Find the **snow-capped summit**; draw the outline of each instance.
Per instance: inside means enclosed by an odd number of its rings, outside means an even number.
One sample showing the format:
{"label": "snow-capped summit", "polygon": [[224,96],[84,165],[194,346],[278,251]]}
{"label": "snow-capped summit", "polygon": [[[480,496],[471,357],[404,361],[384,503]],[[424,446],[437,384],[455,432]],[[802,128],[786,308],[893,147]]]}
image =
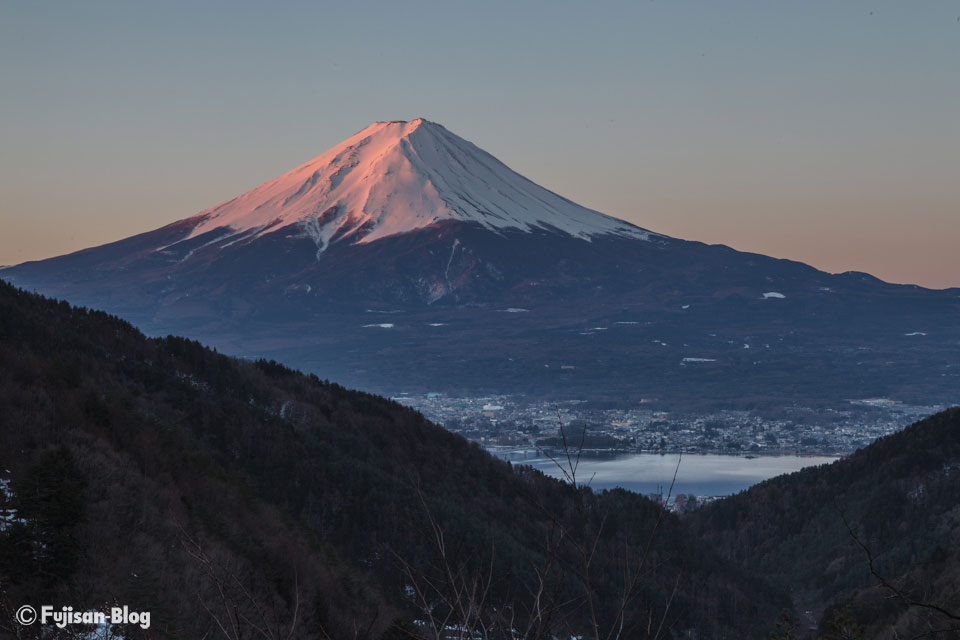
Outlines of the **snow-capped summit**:
{"label": "snow-capped summit", "polygon": [[488,153],[436,123],[420,118],[409,121],[376,122],[319,156],[281,176],[193,217],[197,223],[189,237],[222,228],[218,241],[233,235],[244,241],[295,224],[316,243],[319,256],[332,242],[367,243],[384,237],[419,229],[443,220],[478,223],[487,229],[552,230],[587,240],[602,233],[646,239],[650,232],[574,203],[524,178]]}

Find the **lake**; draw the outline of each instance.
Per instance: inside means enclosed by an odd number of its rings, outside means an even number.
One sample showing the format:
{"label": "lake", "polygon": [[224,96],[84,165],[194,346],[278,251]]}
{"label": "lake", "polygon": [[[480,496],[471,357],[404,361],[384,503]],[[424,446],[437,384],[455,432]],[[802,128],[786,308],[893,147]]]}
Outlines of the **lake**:
{"label": "lake", "polygon": [[[758,456],[750,459],[740,456],[709,454],[683,454],[681,460],[679,454],[613,454],[600,456],[583,454],[577,472],[578,482],[588,482],[596,490],[619,487],[644,494],[667,492],[679,459],[680,464],[673,493],[694,494],[700,496],[722,496],[731,495],[769,478],[793,472],[805,467],[831,463],[838,458],[823,456]],[[499,448],[490,450],[493,454],[517,464],[529,465],[560,479],[562,474],[553,462],[538,451],[530,449]]]}

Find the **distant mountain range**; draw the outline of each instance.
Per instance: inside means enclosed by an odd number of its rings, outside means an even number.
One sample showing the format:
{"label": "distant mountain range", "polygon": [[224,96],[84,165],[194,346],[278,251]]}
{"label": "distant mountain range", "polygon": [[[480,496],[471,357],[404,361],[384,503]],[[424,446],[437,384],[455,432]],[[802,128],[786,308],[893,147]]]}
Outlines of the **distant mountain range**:
{"label": "distant mountain range", "polygon": [[790,404],[839,404],[851,399],[887,397],[929,405],[955,402],[960,381],[960,289],[936,290],[889,284],[862,273],[829,274],[803,264],[660,235],[577,205],[527,180],[481,149],[434,123],[419,120],[375,123],[323,154],[280,177],[193,217],[118,242],[3,270],[2,277],[20,286],[119,314],[151,334],[185,333],[235,355],[269,357],[347,384],[385,393],[437,391],[470,396],[495,392],[630,403],[646,400],[664,407],[757,407]]}

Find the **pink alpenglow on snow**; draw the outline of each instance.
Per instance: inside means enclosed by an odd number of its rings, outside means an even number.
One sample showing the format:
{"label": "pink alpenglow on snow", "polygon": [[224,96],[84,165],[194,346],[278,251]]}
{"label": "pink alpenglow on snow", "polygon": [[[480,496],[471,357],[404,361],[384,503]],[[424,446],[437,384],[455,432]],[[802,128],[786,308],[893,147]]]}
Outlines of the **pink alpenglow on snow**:
{"label": "pink alpenglow on snow", "polygon": [[367,243],[384,237],[419,229],[443,220],[474,222],[493,230],[506,229],[559,231],[588,241],[598,234],[612,234],[647,239],[651,234],[641,228],[574,203],[526,179],[483,150],[433,122],[419,119],[374,123],[323,154],[277,178],[193,217],[198,223],[189,237],[220,229],[216,242],[235,235],[240,242],[293,225],[316,242],[318,255],[332,242]]}

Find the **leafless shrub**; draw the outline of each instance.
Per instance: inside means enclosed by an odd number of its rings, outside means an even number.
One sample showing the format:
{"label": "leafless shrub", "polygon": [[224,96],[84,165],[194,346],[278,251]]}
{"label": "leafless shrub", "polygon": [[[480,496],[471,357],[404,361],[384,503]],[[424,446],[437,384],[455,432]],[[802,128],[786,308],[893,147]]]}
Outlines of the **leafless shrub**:
{"label": "leafless shrub", "polygon": [[[640,599],[643,583],[651,577],[651,557],[654,544],[661,529],[679,469],[679,460],[666,496],[662,497],[654,524],[643,545],[632,545],[624,535],[622,552],[617,555],[616,592],[612,616],[600,616],[597,581],[610,579],[610,575],[601,576],[600,556],[605,550],[602,546],[609,513],[600,514],[598,524],[592,525],[587,505],[589,482],[583,484],[578,476],[586,429],[575,446],[570,443],[565,427],[558,414],[561,456],[543,452],[558,468],[563,481],[570,489],[574,500],[572,518],[565,518],[540,505],[546,524],[540,558],[531,560],[527,576],[511,596],[494,604],[490,592],[495,580],[495,541],[490,533],[488,549],[460,554],[451,549],[444,530],[417,486],[416,490],[428,527],[433,558],[431,566],[417,566],[397,552],[392,553],[409,583],[408,594],[422,614],[421,633],[434,640],[543,640],[575,633],[597,640],[619,640],[626,637],[653,640],[665,637],[667,616],[680,585],[679,574],[661,607],[648,606],[645,621],[638,629],[636,612],[642,610]],[[573,596],[563,586],[570,582],[578,586]]]}

